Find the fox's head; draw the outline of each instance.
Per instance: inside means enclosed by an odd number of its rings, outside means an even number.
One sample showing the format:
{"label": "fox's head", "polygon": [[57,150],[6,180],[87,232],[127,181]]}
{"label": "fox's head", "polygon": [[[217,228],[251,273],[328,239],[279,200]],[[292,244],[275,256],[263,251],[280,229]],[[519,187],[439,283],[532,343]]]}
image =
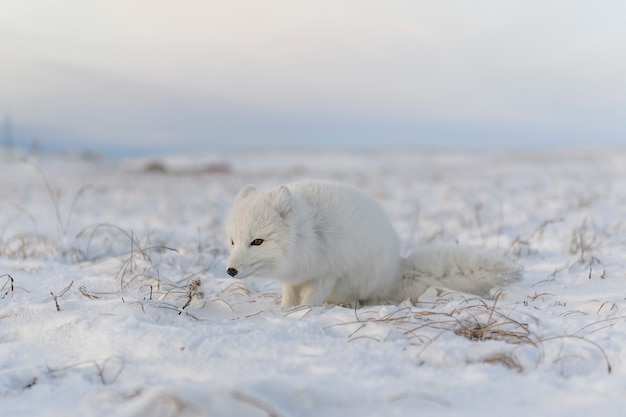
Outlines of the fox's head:
{"label": "fox's head", "polygon": [[227,272],[231,277],[244,278],[251,275],[264,276],[272,276],[286,267],[289,255],[293,249],[295,237],[295,226],[292,215],[293,207],[292,195],[286,186],[282,186],[274,191],[260,191],[249,185],[242,189],[238,194],[231,209],[226,225],[227,243],[230,250],[230,255],[227,265]]}

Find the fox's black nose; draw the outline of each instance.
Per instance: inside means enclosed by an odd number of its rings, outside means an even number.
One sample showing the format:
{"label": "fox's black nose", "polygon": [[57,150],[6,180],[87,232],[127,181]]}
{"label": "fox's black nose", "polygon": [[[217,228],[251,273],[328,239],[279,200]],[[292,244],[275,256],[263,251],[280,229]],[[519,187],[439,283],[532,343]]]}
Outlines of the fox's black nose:
{"label": "fox's black nose", "polygon": [[237,269],[233,268],[228,268],[227,271],[228,275],[235,277],[238,273]]}

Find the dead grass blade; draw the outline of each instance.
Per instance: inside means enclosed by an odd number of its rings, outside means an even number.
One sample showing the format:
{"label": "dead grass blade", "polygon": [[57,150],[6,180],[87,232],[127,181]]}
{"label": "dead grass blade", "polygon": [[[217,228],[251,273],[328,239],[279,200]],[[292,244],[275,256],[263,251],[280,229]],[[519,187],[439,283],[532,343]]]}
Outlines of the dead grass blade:
{"label": "dead grass blade", "polygon": [[67,293],[72,286],[74,281],[71,281],[68,285],[57,294],[55,294],[52,292],[50,292],[55,304],[56,311],[59,312],[61,311],[60,306],[58,302],[58,299]]}
{"label": "dead grass blade", "polygon": [[48,366],[47,369],[48,373],[53,377],[57,377],[69,370],[78,369],[87,365],[93,365],[96,369],[98,378],[103,386],[108,385],[115,382],[123,371],[125,367],[125,361],[120,357],[115,356],[102,360],[90,360],[78,362],[73,364],[57,368],[52,368]]}
{"label": "dead grass blade", "polygon": [[13,295],[14,291],[14,278],[9,274],[2,274],[4,275],[0,275],[0,279],[5,278],[6,278],[5,282],[4,283],[0,289],[0,293],[2,293],[2,295],[0,299],[5,299],[9,294]]}
{"label": "dead grass blade", "polygon": [[522,365],[515,355],[509,352],[499,352],[487,356],[482,358],[482,362],[488,364],[501,365],[509,369],[520,373],[524,371],[524,369]]}
{"label": "dead grass blade", "polygon": [[539,343],[543,343],[556,340],[565,339],[572,339],[587,343],[593,346],[599,351],[603,358],[605,362],[606,366],[606,370],[608,374],[612,374],[612,366],[609,358],[605,350],[597,343],[591,340],[585,338],[581,336],[573,335],[560,335],[556,336],[543,338],[537,341]]}
{"label": "dead grass blade", "polygon": [[303,318],[310,313],[313,309],[313,308],[307,305],[302,305],[297,307],[296,307],[286,312],[283,316],[284,317],[297,316],[298,320]]}
{"label": "dead grass blade", "polygon": [[266,413],[268,417],[281,417],[281,414],[270,404],[260,400],[245,393],[241,391],[236,390],[231,393],[232,397],[239,401],[243,402],[256,408]]}

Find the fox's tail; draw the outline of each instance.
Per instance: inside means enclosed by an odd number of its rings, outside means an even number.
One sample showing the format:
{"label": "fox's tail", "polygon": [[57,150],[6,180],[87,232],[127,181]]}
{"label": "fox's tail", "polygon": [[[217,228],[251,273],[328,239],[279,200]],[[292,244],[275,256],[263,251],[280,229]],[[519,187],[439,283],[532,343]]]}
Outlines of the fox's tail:
{"label": "fox's tail", "polygon": [[518,279],[521,275],[521,269],[502,256],[493,252],[472,248],[450,245],[429,246],[417,247],[408,257],[403,260],[400,279],[396,291],[395,298],[399,300],[410,298],[417,300],[429,287],[437,287],[489,297],[506,284]]}

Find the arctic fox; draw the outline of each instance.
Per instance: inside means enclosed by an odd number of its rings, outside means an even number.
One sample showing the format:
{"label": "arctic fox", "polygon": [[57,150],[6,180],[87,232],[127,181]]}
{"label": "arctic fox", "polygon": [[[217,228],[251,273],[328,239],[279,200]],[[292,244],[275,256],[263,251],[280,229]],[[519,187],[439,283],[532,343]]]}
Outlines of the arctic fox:
{"label": "arctic fox", "polygon": [[484,295],[519,276],[519,270],[500,256],[467,248],[463,249],[456,246],[429,246],[416,250],[406,258],[402,257],[399,238],[383,209],[370,195],[350,186],[325,182],[299,182],[281,186],[276,190],[262,191],[251,185],[245,187],[237,195],[226,224],[227,242],[231,252],[227,265],[227,274],[242,279],[251,275],[274,278],[282,283],[282,306],[337,304],[361,303],[366,304],[399,303],[409,298],[416,300],[429,286],[444,287],[455,290]]}

